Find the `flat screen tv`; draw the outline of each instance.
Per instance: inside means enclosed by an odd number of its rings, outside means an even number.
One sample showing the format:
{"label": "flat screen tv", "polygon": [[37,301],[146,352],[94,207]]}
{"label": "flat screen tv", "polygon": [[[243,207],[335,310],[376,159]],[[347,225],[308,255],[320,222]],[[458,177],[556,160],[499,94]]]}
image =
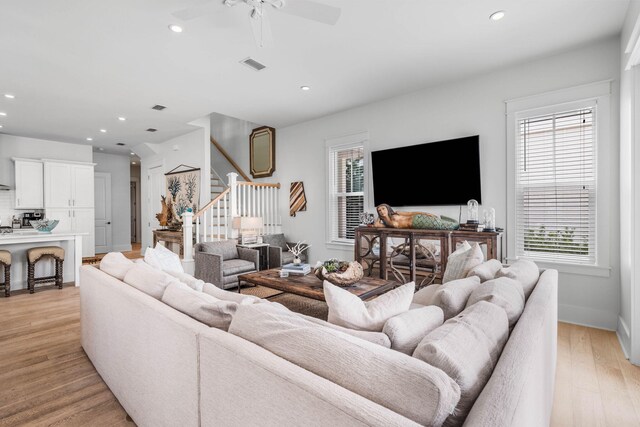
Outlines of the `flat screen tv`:
{"label": "flat screen tv", "polygon": [[371,152],[374,195],[375,206],[385,203],[395,207],[413,206],[464,205],[469,199],[474,199],[481,203],[481,191],[479,145],[479,135],[461,138]]}

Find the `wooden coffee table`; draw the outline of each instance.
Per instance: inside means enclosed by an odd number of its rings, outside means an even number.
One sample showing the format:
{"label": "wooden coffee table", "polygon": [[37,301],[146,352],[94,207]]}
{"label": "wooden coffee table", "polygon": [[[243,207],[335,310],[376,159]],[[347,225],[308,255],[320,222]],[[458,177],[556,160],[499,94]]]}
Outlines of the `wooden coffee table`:
{"label": "wooden coffee table", "polygon": [[[322,301],[325,301],[323,289],[323,282],[312,273],[305,275],[290,275],[283,279],[279,275],[280,268],[244,274],[238,276],[239,281],[274,289]],[[400,284],[398,283],[371,277],[365,277],[354,285],[342,288],[365,300],[380,295],[391,290]]]}

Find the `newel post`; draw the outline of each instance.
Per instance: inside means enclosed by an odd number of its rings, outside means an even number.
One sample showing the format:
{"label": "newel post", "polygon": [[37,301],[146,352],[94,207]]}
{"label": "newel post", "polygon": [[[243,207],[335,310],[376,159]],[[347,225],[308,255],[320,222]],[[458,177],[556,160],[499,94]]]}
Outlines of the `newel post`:
{"label": "newel post", "polygon": [[234,218],[238,216],[238,191],[237,180],[238,174],[233,172],[227,174],[228,179],[229,195],[229,204],[230,204],[228,212],[226,214],[228,215],[226,223],[229,231],[229,235],[233,238],[236,238],[238,235],[238,231],[232,228],[231,224]]}
{"label": "newel post", "polygon": [[186,273],[187,272],[193,274],[195,270],[193,254],[193,212],[186,211],[182,214],[183,246],[183,258],[182,263]]}

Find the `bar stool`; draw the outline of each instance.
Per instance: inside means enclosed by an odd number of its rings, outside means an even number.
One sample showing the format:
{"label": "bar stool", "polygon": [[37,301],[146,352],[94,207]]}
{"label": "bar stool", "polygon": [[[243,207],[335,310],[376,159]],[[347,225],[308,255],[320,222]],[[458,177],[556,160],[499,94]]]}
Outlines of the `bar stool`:
{"label": "bar stool", "polygon": [[0,263],[4,268],[4,283],[0,284],[2,286],[4,286],[5,293],[5,297],[10,297],[10,289],[11,285],[10,280],[11,253],[5,250],[0,250]]}
{"label": "bar stool", "polygon": [[[63,277],[63,265],[65,253],[63,248],[56,246],[48,246],[33,248],[27,250],[28,276],[27,281],[29,290],[32,295],[35,291],[35,284],[38,283],[38,284],[50,282],[55,282],[59,289],[62,289]],[[51,276],[35,278],[35,264],[44,257],[52,257],[55,261],[55,275]]]}

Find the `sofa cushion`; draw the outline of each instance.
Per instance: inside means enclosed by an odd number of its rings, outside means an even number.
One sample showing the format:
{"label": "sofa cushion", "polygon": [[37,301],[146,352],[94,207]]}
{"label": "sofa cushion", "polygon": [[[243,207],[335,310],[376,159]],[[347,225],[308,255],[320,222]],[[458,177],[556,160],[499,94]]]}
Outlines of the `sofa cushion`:
{"label": "sofa cushion", "polygon": [[263,236],[263,243],[266,243],[270,245],[270,246],[274,246],[282,248],[284,252],[288,250],[286,244],[286,240],[284,234],[280,233],[275,234],[265,235]]}
{"label": "sofa cushion", "polygon": [[461,397],[455,409],[455,413],[448,418],[445,425],[461,425],[491,375],[508,337],[508,321],[504,309],[485,301],[481,301],[468,308],[459,315],[447,321],[441,326],[430,333],[422,340],[412,356],[446,372],[460,387]]}
{"label": "sofa cushion", "polygon": [[187,273],[182,273],[174,271],[164,271],[168,274],[174,277],[191,288],[202,293],[204,285],[204,281],[200,280]]}
{"label": "sofa cushion", "polygon": [[310,322],[300,317],[283,315],[281,310],[269,304],[254,304],[239,307],[232,321],[229,332],[250,341],[299,366],[422,425],[440,425],[453,410],[459,399],[459,386],[441,370],[398,352],[390,350],[363,340]]}
{"label": "sofa cushion", "polygon": [[145,252],[144,259],[146,263],[155,268],[160,270],[167,271],[184,272],[184,270],[179,255],[168,249],[159,243],[158,242],[154,248],[147,248]]}
{"label": "sofa cushion", "polygon": [[241,305],[258,303],[266,301],[252,295],[241,294],[237,292],[232,292],[221,289],[214,285],[210,283],[204,283],[202,291],[203,292],[216,298],[222,300],[235,302]]}
{"label": "sofa cushion", "polygon": [[425,287],[426,288],[421,289],[414,294],[412,301],[413,304],[419,304],[424,306],[431,305],[438,305],[435,299],[436,290],[437,291],[441,285],[437,284],[433,284]]}
{"label": "sofa cushion", "polygon": [[444,313],[444,319],[446,320],[456,316],[465,309],[468,299],[471,294],[480,284],[480,279],[475,276],[454,280],[440,286],[435,293],[434,298],[435,304],[441,307]]}
{"label": "sofa cushion", "polygon": [[496,277],[507,277],[516,280],[521,283],[524,291],[525,297],[527,299],[536,285],[540,274],[537,265],[532,261],[524,259],[518,260],[508,267],[500,269],[496,274]]}
{"label": "sofa cushion", "polygon": [[505,277],[501,277],[480,284],[471,294],[467,302],[467,308],[479,301],[486,301],[495,304],[504,309],[507,315],[510,327],[514,326],[518,320],[524,309],[525,303],[524,292],[520,283],[512,279]]}
{"label": "sofa cushion", "polygon": [[120,252],[110,252],[103,257],[100,262],[99,266],[100,270],[122,281],[129,270],[135,265],[134,262],[127,258]]}
{"label": "sofa cushion", "polygon": [[373,300],[365,302],[355,295],[348,291],[332,284],[324,280],[324,294],[328,309],[328,322],[351,329],[381,332],[387,319],[409,310],[414,292],[415,285],[413,281],[379,296]]}
{"label": "sofa cushion", "polygon": [[484,256],[482,251],[478,243],[470,245],[466,240],[461,247],[449,255],[445,272],[442,280],[443,284],[452,280],[466,278],[470,270],[483,262]]}
{"label": "sofa cushion", "polygon": [[159,300],[161,299],[164,292],[168,285],[173,282],[179,282],[177,279],[144,263],[136,263],[133,267],[129,269],[123,279],[124,282],[133,287]]}
{"label": "sofa cushion", "polygon": [[467,277],[474,276],[479,277],[481,282],[484,282],[495,278],[496,274],[502,267],[502,263],[495,259],[491,259],[480,264],[470,270]]}
{"label": "sofa cushion", "polygon": [[233,315],[238,307],[238,303],[227,301],[223,301],[204,293],[196,291],[181,282],[172,282],[166,289],[162,297],[162,302],[187,315],[209,326],[227,331]]}
{"label": "sofa cushion", "polygon": [[241,259],[229,259],[222,262],[223,276],[231,276],[253,271],[255,271],[257,266],[252,262]]}
{"label": "sofa cushion", "polygon": [[437,306],[432,305],[407,311],[391,318],[386,321],[383,328],[383,333],[388,336],[391,344],[391,348],[406,354],[412,355],[416,347],[425,336],[444,322],[444,315],[442,309]]}

